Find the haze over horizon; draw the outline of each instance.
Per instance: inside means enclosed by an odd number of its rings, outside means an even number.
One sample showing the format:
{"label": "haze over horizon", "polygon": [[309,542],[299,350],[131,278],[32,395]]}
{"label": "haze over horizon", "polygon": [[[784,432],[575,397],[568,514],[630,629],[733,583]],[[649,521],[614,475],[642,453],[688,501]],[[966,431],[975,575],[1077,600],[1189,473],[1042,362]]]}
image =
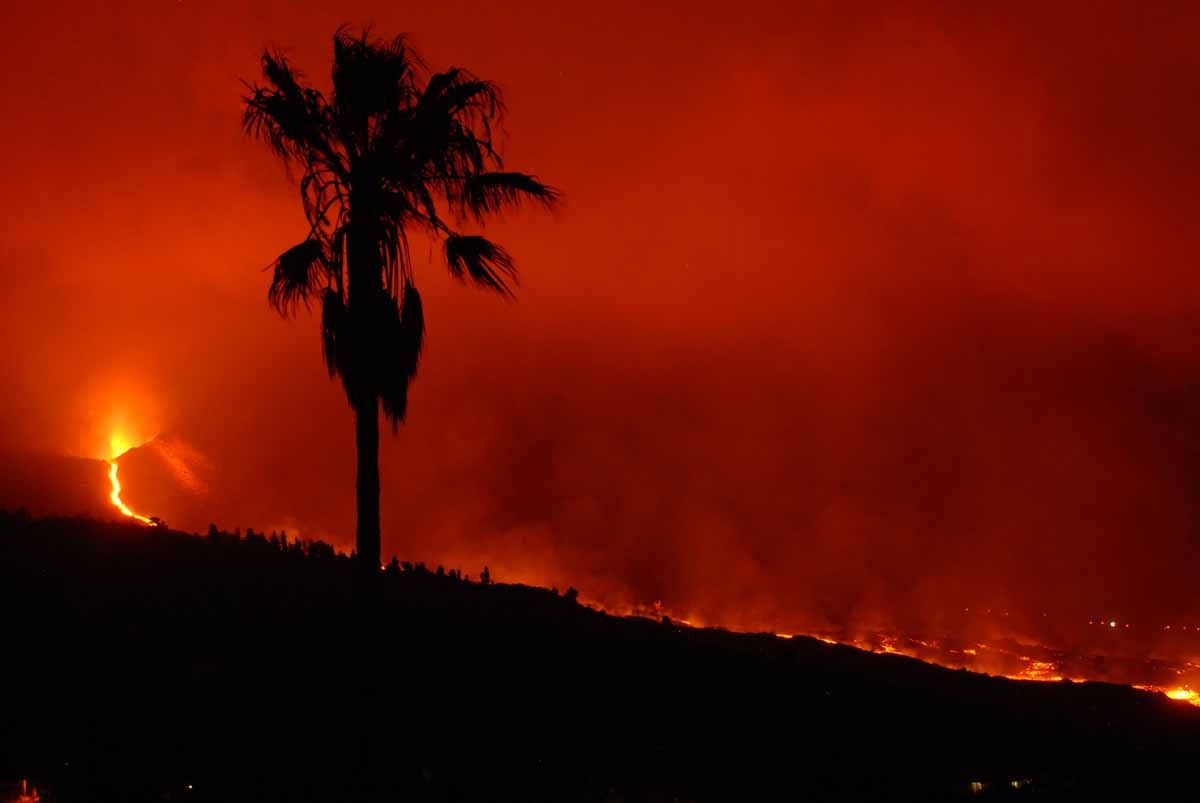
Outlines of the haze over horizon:
{"label": "haze over horizon", "polygon": [[0,245],[8,283],[0,304],[0,334],[9,345],[8,390],[0,399],[0,449],[105,457],[114,429],[133,443],[170,432],[205,466],[203,506],[160,510],[127,481],[125,500],[180,527],[283,527],[348,547],[353,529],[353,418],[338,384],[327,379],[312,316],[281,322],[266,305],[266,264],[305,232],[295,191],[263,147],[242,136],[239,99],[265,45],[281,45],[319,86],[327,83],[332,30],[370,19],[382,35],[407,30],[434,69],[457,63],[501,83],[509,102],[507,159],[565,190],[566,206],[554,220],[516,216],[495,230],[523,268],[516,304],[454,286],[434,260],[421,274],[430,329],[406,424],[381,442],[384,552],[543,584],[574,585],[601,600],[662,603],[715,621],[930,620],[962,605],[991,604],[1027,621],[1112,616],[1147,627],[1200,619],[1194,560],[1200,504],[1200,358],[1194,324],[1200,305],[1194,184],[1200,172],[1195,5],[1018,4],[998,13],[941,4],[710,3],[608,4],[601,8],[457,3],[398,9],[388,4],[183,2],[61,10],[56,2],[0,9],[12,39],[1,85],[8,102]]}

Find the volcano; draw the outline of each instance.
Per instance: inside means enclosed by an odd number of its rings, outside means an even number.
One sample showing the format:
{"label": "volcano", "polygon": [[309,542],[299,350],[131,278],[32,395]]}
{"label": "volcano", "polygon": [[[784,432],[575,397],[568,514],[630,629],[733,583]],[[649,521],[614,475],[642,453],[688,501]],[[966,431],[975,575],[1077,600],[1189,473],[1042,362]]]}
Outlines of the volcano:
{"label": "volcano", "polygon": [[118,459],[122,489],[122,498],[133,510],[162,519],[169,517],[192,529],[202,529],[211,519],[209,491],[213,477],[211,466],[202,454],[181,437],[171,434],[161,434],[121,454]]}
{"label": "volcano", "polygon": [[23,508],[36,515],[77,515],[100,519],[108,519],[125,515],[113,503],[111,473],[113,462],[119,467],[120,500],[132,511],[144,517],[165,518],[167,514],[182,520],[194,529],[200,529],[209,521],[208,496],[212,473],[211,467],[199,452],[177,435],[164,434],[122,452],[111,461],[77,456],[31,452],[12,452],[0,457],[0,508],[13,510]]}

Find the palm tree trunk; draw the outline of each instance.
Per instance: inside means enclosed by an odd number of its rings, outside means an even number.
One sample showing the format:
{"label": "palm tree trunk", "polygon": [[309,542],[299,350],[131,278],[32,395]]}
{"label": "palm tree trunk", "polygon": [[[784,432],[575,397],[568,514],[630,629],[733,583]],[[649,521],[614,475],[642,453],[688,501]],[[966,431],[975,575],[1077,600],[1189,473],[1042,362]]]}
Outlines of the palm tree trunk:
{"label": "palm tree trunk", "polygon": [[372,392],[360,394],[354,406],[356,429],[357,461],[356,492],[357,504],[355,608],[351,625],[358,683],[356,705],[359,714],[353,718],[359,763],[349,792],[349,799],[358,803],[370,803],[379,799],[379,782],[383,763],[377,747],[382,731],[382,721],[379,715],[381,694],[378,628],[380,619],[379,602],[381,575],[379,571],[381,555],[378,403],[376,395]]}
{"label": "palm tree trunk", "polygon": [[[373,237],[371,227],[357,222],[352,214],[347,236],[347,303],[352,323],[353,363],[349,397],[355,413],[357,458],[356,496],[357,506],[356,550],[363,586],[370,584],[368,579],[378,572],[380,564],[380,487],[378,457],[379,436],[378,419],[378,396],[374,389],[372,328],[371,323],[375,300],[383,291],[377,238]],[[371,210],[372,197],[354,193],[349,204],[353,210]]]}
{"label": "palm tree trunk", "polygon": [[357,511],[356,550],[363,573],[369,575],[379,571],[381,550],[380,521],[380,486],[378,456],[379,440],[378,413],[378,402],[373,392],[360,399],[355,407],[357,459],[357,477],[356,481]]}

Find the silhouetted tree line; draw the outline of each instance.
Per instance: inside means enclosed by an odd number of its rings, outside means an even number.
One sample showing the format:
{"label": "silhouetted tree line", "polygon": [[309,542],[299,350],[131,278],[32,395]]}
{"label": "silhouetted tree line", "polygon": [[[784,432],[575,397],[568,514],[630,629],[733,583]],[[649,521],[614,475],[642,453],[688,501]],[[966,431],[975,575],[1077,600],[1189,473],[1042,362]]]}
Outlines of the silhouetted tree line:
{"label": "silhouetted tree line", "polygon": [[239,527],[231,532],[219,529],[215,524],[210,524],[206,536],[210,542],[241,547],[250,551],[279,553],[296,557],[303,557],[318,560],[328,560],[347,559],[346,555],[325,542],[314,539],[288,538],[286,531],[272,531],[269,535],[247,528],[244,535]]}
{"label": "silhouetted tree line", "polygon": [[[354,559],[354,553],[348,554],[319,539],[289,538],[286,531],[257,532],[252,528],[246,528],[244,534],[240,528],[235,528],[232,532],[221,529],[210,523],[205,537],[209,542],[261,554],[278,554],[321,561],[342,561]],[[401,561],[394,555],[381,572],[386,576],[397,576],[403,574],[428,575],[464,583],[472,582],[471,577],[459,568],[446,568],[441,564],[431,571],[425,562]],[[478,583],[484,585],[490,584],[492,579],[489,567],[483,566]],[[572,587],[567,596],[573,601],[577,600],[578,593]]]}
{"label": "silhouetted tree line", "polygon": [[[660,619],[611,617],[576,603],[577,593],[493,583],[488,566],[471,582],[460,570],[392,560],[382,572],[368,627],[378,635],[368,662],[354,661],[361,639],[346,625],[359,608],[354,560],[321,542],[250,530],[194,535],[122,522],[36,518],[0,511],[0,612],[6,697],[0,700],[0,785],[26,778],[59,803],[122,801],[412,800],[417,801],[707,801],[806,798],[824,800],[952,800],[967,797],[973,781],[987,794],[1007,794],[1011,778],[1027,779],[1040,799],[1063,799],[1054,792],[1136,790],[1143,800],[1190,776],[1200,753],[1200,711],[1155,695],[1103,684],[1022,684],[796,638],[685,628]],[[375,687],[373,711],[354,704],[363,665]],[[375,758],[376,776],[359,771],[363,743]]]}

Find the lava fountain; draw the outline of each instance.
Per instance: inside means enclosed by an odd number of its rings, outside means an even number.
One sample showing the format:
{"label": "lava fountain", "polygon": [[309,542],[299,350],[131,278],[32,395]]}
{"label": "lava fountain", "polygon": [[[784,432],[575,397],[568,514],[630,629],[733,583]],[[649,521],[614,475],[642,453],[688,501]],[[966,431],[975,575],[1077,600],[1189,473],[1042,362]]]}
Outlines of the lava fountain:
{"label": "lava fountain", "polygon": [[122,488],[118,476],[118,458],[133,447],[122,436],[115,434],[110,437],[111,458],[107,460],[110,466],[109,477],[111,486],[110,501],[124,516],[129,517],[148,525],[155,526],[156,522],[150,518],[139,514],[130,509],[122,500],[120,496]]}

